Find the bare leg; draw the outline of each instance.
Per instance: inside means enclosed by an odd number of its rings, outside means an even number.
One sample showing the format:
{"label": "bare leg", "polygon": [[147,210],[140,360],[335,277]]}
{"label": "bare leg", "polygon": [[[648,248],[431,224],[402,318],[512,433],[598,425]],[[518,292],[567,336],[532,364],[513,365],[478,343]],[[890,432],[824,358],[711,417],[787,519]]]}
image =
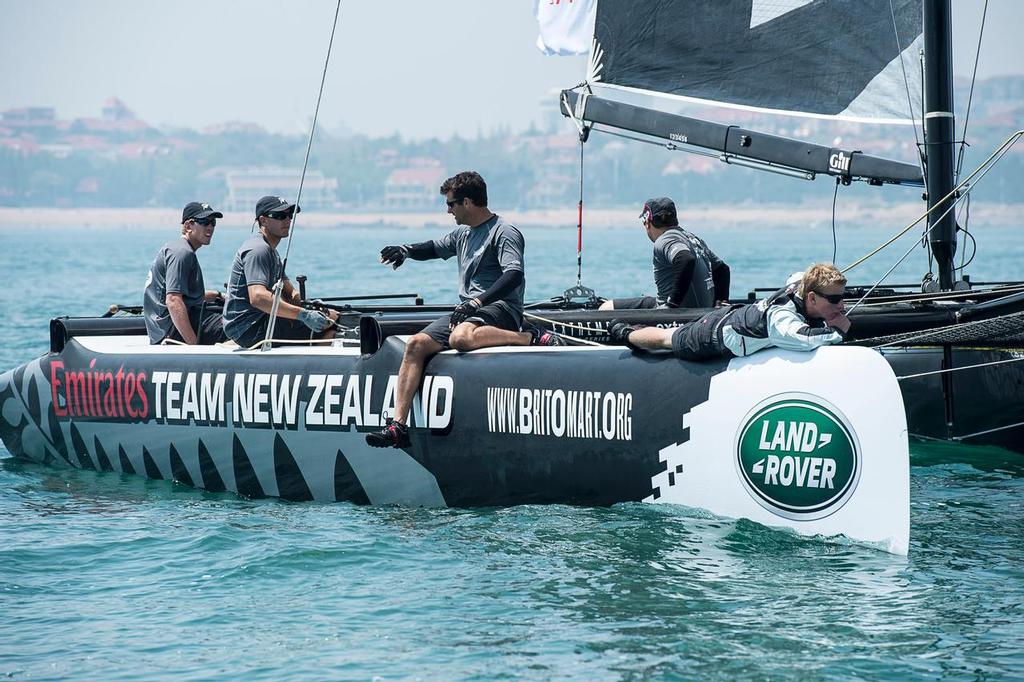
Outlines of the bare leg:
{"label": "bare leg", "polygon": [[657,327],[644,327],[629,334],[628,338],[630,343],[637,347],[649,350],[672,350],[672,335],[675,329],[665,329]]}
{"label": "bare leg", "polygon": [[409,339],[405,351],[398,378],[395,412],[393,416],[393,420],[407,426],[407,420],[413,398],[420,385],[425,364],[428,359],[442,350],[443,346],[426,334],[418,333]]}
{"label": "bare leg", "polygon": [[510,331],[487,325],[480,325],[470,322],[463,322],[453,330],[449,342],[454,349],[464,352],[483,348],[501,346],[527,346],[531,344],[532,338],[531,333]]}

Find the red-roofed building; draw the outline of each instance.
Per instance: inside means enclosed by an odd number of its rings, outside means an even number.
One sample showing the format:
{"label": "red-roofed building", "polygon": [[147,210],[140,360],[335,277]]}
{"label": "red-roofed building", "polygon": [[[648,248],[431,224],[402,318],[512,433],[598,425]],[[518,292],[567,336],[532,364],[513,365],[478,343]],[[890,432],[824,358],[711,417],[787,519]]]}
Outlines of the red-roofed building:
{"label": "red-roofed building", "polygon": [[24,156],[32,155],[38,152],[38,145],[33,139],[24,137],[16,138],[0,138],[0,147],[19,152]]}
{"label": "red-roofed building", "polygon": [[72,125],[72,129],[78,132],[96,133],[105,134],[118,133],[136,136],[151,133],[156,133],[155,129],[145,122],[137,119],[120,119],[114,120],[103,118],[99,119],[76,119]]}
{"label": "red-roofed building", "polygon": [[45,135],[51,133],[57,129],[57,123],[54,107],[25,107],[23,108],[10,109],[0,113],[0,120],[5,128],[21,131],[31,132]]}
{"label": "red-roofed building", "polygon": [[111,145],[109,141],[99,136],[93,135],[70,135],[62,138],[62,140],[73,147],[75,151],[96,152],[101,152],[110,149]]}
{"label": "red-roofed building", "polygon": [[120,120],[137,120],[134,112],[127,107],[121,100],[115,97],[111,97],[104,102],[102,109],[102,117],[107,120],[115,121]]}

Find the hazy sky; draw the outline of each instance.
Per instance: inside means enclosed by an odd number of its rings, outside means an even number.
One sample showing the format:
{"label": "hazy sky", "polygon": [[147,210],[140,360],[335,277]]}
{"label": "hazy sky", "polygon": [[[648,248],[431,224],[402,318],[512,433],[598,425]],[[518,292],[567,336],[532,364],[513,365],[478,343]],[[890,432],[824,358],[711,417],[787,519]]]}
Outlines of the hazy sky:
{"label": "hazy sky", "polygon": [[[116,95],[150,124],[200,127],[231,120],[254,121],[273,131],[304,132],[312,115],[336,1],[332,0],[0,0],[6,34],[0,45],[0,110],[27,105],[54,106],[60,118],[98,116],[103,100]],[[320,119],[322,126],[377,135],[399,132],[406,138],[476,134],[503,125],[519,131],[538,118],[538,104],[552,89],[575,85],[583,76],[584,58],[545,57],[535,48],[534,0],[343,0]],[[1024,73],[1024,46],[1019,31],[1024,25],[1024,0],[991,0],[978,76]],[[953,0],[955,27],[954,49],[956,74],[970,75],[983,0]]]}

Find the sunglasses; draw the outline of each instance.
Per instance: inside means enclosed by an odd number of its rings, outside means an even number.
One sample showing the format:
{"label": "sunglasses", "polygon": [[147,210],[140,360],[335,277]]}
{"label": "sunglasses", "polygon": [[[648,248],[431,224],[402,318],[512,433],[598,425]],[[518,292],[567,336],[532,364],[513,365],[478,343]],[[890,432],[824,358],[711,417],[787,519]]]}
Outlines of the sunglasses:
{"label": "sunglasses", "polygon": [[192,220],[196,224],[200,226],[207,227],[216,226],[216,218],[196,218]]}
{"label": "sunglasses", "polygon": [[823,298],[833,305],[841,303],[844,299],[844,294],[825,294],[818,291],[812,292]]}
{"label": "sunglasses", "polygon": [[291,212],[270,212],[266,214],[269,218],[276,220],[284,220],[293,218]]}
{"label": "sunglasses", "polygon": [[452,208],[453,206],[462,204],[464,200],[464,198],[462,199],[447,201],[446,202],[448,208]]}

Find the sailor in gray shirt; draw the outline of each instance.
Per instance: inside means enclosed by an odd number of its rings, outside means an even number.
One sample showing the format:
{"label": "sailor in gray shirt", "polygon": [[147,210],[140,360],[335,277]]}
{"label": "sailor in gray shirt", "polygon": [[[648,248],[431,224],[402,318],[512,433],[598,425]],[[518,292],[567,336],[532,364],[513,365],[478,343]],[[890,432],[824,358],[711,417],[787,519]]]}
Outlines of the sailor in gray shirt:
{"label": "sailor in gray shirt", "polygon": [[281,240],[289,236],[294,214],[301,208],[280,197],[264,196],[257,202],[255,211],[259,232],[256,236],[245,241],[236,253],[229,278],[226,304],[224,308],[224,329],[229,337],[245,349],[266,338],[274,297],[273,288],[279,279],[283,280],[282,296],[278,308],[273,337],[278,340],[310,340],[316,335],[320,338],[328,337],[336,314],[332,310],[326,315],[314,310],[303,308],[299,293],[292,286],[285,273],[277,248]]}
{"label": "sailor in gray shirt", "polygon": [[196,253],[202,246],[210,244],[218,218],[222,218],[223,214],[213,209],[207,203],[191,202],[183,208],[180,238],[166,243],[158,252],[149,270],[144,291],[143,310],[147,333],[152,344],[158,344],[168,339],[190,344],[213,344],[225,340],[219,309],[212,305],[221,301],[220,291],[206,291],[203,275]]}
{"label": "sailor in gray shirt", "polygon": [[488,209],[486,183],[478,173],[467,170],[448,179],[439,187],[457,227],[442,238],[415,244],[387,246],[381,251],[381,262],[397,268],[407,259],[420,260],[457,257],[459,269],[459,303],[451,314],[441,317],[408,340],[398,378],[395,409],[382,430],[367,434],[366,441],[370,446],[403,448],[410,445],[407,421],[413,397],[419,388],[426,362],[434,355],[447,348],[466,351],[495,346],[560,345],[560,338],[537,328],[521,332],[525,286],[524,265],[524,238],[518,229]]}
{"label": "sailor in gray shirt", "polygon": [[718,302],[728,301],[731,269],[707,245],[702,239],[679,226],[674,202],[666,196],[647,200],[640,215],[647,236],[654,244],[652,265],[658,297],[645,296],[637,298],[609,299],[601,305],[600,310],[621,309],[647,309],[661,307],[710,308]]}

